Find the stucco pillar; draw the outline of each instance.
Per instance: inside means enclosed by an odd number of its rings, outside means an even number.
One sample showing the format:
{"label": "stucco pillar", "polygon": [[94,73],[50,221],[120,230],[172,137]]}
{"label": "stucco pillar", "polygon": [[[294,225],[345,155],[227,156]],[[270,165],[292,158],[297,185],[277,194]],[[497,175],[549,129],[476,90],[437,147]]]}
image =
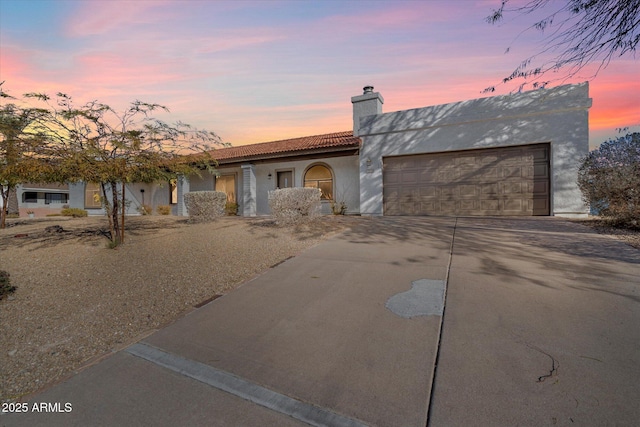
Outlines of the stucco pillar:
{"label": "stucco pillar", "polygon": [[177,215],[180,216],[189,216],[184,201],[184,195],[190,191],[190,184],[188,178],[180,174],[177,179],[177,200],[178,198]]}
{"label": "stucco pillar", "polygon": [[244,164],[241,166],[243,173],[243,197],[242,216],[256,216],[257,204],[256,200],[257,186],[256,180],[255,165],[251,164]]}

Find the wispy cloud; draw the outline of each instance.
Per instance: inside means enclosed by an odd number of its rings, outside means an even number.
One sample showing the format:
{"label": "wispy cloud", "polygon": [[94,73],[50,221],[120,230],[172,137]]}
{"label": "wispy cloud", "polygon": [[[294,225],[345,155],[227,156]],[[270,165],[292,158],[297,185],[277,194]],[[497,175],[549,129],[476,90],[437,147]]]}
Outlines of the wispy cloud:
{"label": "wispy cloud", "polygon": [[77,7],[66,23],[65,34],[70,37],[79,37],[103,34],[119,28],[128,28],[133,25],[147,24],[169,17],[168,12],[163,8],[176,3],[168,0],[159,0],[149,1],[141,0],[139,1],[85,1],[77,3]]}

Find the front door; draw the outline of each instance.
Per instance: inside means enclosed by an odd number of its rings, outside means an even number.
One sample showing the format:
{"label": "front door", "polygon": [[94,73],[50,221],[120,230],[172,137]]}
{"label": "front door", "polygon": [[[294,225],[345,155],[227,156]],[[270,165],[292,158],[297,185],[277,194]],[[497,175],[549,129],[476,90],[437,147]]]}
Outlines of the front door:
{"label": "front door", "polygon": [[224,192],[227,196],[227,200],[232,203],[236,203],[235,180],[235,175],[223,175],[216,178],[215,187],[216,191]]}

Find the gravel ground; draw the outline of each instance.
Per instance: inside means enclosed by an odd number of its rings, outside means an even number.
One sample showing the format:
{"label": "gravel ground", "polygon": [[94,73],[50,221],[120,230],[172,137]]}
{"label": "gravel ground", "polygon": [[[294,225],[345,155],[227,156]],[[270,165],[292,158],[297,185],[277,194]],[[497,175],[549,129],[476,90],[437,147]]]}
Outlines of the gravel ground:
{"label": "gravel ground", "polygon": [[[70,373],[95,359],[117,350],[158,328],[174,321],[200,304],[225,293],[259,273],[315,244],[329,235],[344,228],[353,218],[327,216],[313,223],[291,227],[276,227],[271,220],[227,217],[205,224],[188,224],[183,217],[147,216],[127,219],[126,243],[114,250],[107,248],[106,218],[51,218],[40,220],[11,220],[8,228],[0,231],[0,270],[7,270],[17,291],[0,302],[0,401],[14,401]],[[62,226],[62,230],[44,230],[54,225]]]}
{"label": "gravel ground", "polygon": [[[106,218],[69,219],[60,217],[37,220],[10,220],[8,229],[0,230],[0,270],[8,271],[17,291],[0,302],[0,401],[15,401],[109,353],[120,349],[153,331],[176,320],[195,307],[229,291],[268,268],[316,244],[327,236],[345,228],[361,218],[325,216],[313,223],[292,227],[276,227],[271,220],[230,217],[206,224],[189,224],[181,217],[149,216],[128,218],[126,243],[114,250],[107,249]],[[596,219],[577,221],[640,249],[640,231],[610,228],[606,222]],[[54,225],[61,226],[63,231],[45,229]]]}

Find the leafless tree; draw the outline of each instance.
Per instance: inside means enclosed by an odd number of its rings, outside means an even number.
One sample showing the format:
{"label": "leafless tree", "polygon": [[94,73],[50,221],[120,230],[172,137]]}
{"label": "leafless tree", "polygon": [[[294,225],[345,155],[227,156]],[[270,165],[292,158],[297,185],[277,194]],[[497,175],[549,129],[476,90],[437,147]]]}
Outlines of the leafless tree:
{"label": "leafless tree", "polygon": [[[589,78],[595,77],[601,69],[606,68],[613,58],[629,55],[634,56],[640,39],[640,0],[567,0],[563,1],[545,0],[533,0],[511,7],[511,0],[502,0],[501,6],[485,19],[491,24],[502,22],[507,14],[525,15],[542,12],[544,17],[534,23],[523,31],[539,31],[545,33],[544,45],[540,52],[522,61],[511,74],[503,79],[501,83],[507,83],[517,80],[521,81],[520,89],[529,84],[535,88],[557,81],[562,81],[577,75],[586,65],[593,63],[597,64],[595,72]],[[484,89],[485,92],[494,92],[495,85]],[[552,73],[558,73],[553,79],[546,80]]]}

